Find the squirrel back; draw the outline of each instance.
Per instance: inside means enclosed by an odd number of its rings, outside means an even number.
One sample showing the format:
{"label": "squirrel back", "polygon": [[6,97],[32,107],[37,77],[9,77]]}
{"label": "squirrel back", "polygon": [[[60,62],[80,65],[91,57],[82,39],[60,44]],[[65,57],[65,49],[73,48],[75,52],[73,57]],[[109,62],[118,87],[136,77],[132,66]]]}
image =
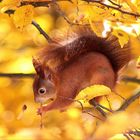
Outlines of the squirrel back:
{"label": "squirrel back", "polygon": [[115,73],[116,72],[119,70],[130,61],[131,57],[131,50],[129,45],[129,41],[122,49],[118,41],[118,38],[110,34],[105,38],[98,37],[90,28],[90,27],[85,26],[87,27],[81,27],[73,28],[69,31],[66,33],[65,31],[64,33],[62,32],[58,33],[58,37],[57,38],[55,34],[55,38],[53,38],[54,42],[49,44],[49,46],[44,49],[41,53],[40,57],[43,61],[44,63],[53,62],[50,64],[54,64],[55,65],[54,67],[58,69],[63,67],[66,64],[72,61],[79,56],[80,56],[83,54],[90,52],[98,52],[105,55],[109,60],[111,63]]}

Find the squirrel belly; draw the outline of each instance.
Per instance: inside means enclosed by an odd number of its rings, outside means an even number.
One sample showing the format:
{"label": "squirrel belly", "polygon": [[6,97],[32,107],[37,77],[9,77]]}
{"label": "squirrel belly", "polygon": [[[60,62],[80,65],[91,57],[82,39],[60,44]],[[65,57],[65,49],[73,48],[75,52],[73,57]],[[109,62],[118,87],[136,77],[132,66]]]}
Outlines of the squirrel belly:
{"label": "squirrel belly", "polygon": [[100,53],[96,52],[91,52],[76,58],[61,71],[59,77],[59,81],[57,87],[58,87],[57,96],[55,100],[51,103],[46,106],[43,110],[46,111],[54,109],[59,109],[64,108],[72,103],[74,101],[72,101],[80,91],[81,90],[89,86],[96,84],[101,84],[109,87],[112,89],[114,88],[115,82],[116,78],[115,80],[116,75],[114,72],[112,67],[107,57]]}

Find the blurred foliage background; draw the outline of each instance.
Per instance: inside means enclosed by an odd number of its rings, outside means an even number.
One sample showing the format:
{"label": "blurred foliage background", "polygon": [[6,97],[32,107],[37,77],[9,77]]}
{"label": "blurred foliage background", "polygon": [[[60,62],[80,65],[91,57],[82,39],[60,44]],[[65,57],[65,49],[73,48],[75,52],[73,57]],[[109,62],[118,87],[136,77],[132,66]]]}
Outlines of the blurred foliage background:
{"label": "blurred foliage background", "polygon": [[[22,139],[41,140],[45,139],[52,140],[56,139],[77,140],[88,140],[92,139],[96,140],[104,140],[108,139],[113,140],[122,140],[128,139],[121,134],[124,133],[129,129],[136,128],[140,125],[140,107],[139,99],[132,103],[125,112],[117,113],[107,119],[107,121],[103,122],[86,113],[82,113],[80,107],[76,108],[72,106],[65,112],[55,111],[50,112],[43,116],[43,120],[44,128],[40,130],[40,124],[41,118],[35,113],[40,104],[34,103],[32,87],[33,78],[29,77],[19,78],[0,77],[0,140],[18,140]],[[119,38],[122,44],[128,41],[127,36],[129,34],[134,54],[134,58],[126,68],[122,70],[115,91],[125,98],[131,96],[140,91],[140,87],[139,83],[131,82],[129,81],[125,82],[120,80],[122,76],[126,75],[140,79],[140,72],[138,67],[137,69],[137,59],[140,54],[140,42],[139,38],[140,32],[140,21],[139,17],[124,14],[116,10],[104,7],[98,3],[89,4],[83,1],[76,0],[78,1],[59,1],[58,3],[61,9],[67,16],[71,22],[82,24],[86,24],[88,23],[99,36],[103,35],[112,28],[115,35],[120,33],[124,34],[123,39]],[[35,56],[40,49],[47,46],[48,42],[33,25],[22,21],[24,23],[16,22],[19,20],[13,20],[16,19],[13,14],[9,15],[4,11],[11,10],[17,10],[19,7],[19,0],[11,1],[13,0],[1,0],[0,5],[1,10],[0,17],[0,73],[35,73],[32,63],[32,56]],[[33,8],[33,17],[28,21],[34,20],[42,27],[44,31],[51,35],[51,31],[55,29],[59,29],[63,27],[67,28],[71,28],[72,25],[65,20],[65,17],[57,6],[50,3],[48,7],[39,7]],[[131,0],[114,0],[115,3],[123,4],[124,9],[137,14],[140,13],[140,4],[139,0],[129,1]],[[124,100],[119,96],[115,94],[112,94],[108,96],[112,109],[115,110],[120,107],[120,106]],[[103,106],[109,107],[108,102],[105,97],[100,102]],[[109,5],[113,5],[108,0],[101,1]],[[23,113],[22,108],[23,105],[27,105],[27,108]],[[97,111],[93,110],[92,113],[101,117]],[[18,14],[19,18],[27,19],[22,15]],[[139,137],[135,137],[135,139],[140,139]],[[20,114],[21,118],[17,119]],[[49,0],[44,2],[50,2]],[[93,10],[90,6],[93,6]]]}

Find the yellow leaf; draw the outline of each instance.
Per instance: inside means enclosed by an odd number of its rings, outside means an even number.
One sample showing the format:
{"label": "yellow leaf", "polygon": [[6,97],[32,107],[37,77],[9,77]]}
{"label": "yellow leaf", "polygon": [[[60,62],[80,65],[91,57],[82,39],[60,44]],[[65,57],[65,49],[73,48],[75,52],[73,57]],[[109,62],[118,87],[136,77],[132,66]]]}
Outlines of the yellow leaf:
{"label": "yellow leaf", "polygon": [[17,6],[20,2],[20,0],[3,0],[0,5],[3,6]]}
{"label": "yellow leaf", "polygon": [[23,30],[23,28],[30,24],[32,22],[33,14],[34,13],[33,10],[33,6],[29,5],[25,6],[23,6],[17,9],[15,12],[13,17],[15,26],[21,31]]}
{"label": "yellow leaf", "polygon": [[96,34],[97,36],[102,37],[102,33],[104,29],[103,24],[103,23],[99,21],[98,22],[94,21],[96,22],[89,20],[90,25],[92,29]]}
{"label": "yellow leaf", "polygon": [[129,37],[127,33],[121,30],[113,30],[112,34],[116,36],[117,37],[121,47],[122,49],[124,45],[128,43],[129,39]]}
{"label": "yellow leaf", "polygon": [[88,87],[84,89],[81,91],[80,92],[76,98],[78,100],[82,101],[83,102],[87,102],[92,99],[96,97],[97,97],[110,94],[111,93],[111,89],[103,85],[94,85],[89,87]]}
{"label": "yellow leaf", "polygon": [[137,7],[129,0],[124,0],[131,9],[133,12],[137,12]]}

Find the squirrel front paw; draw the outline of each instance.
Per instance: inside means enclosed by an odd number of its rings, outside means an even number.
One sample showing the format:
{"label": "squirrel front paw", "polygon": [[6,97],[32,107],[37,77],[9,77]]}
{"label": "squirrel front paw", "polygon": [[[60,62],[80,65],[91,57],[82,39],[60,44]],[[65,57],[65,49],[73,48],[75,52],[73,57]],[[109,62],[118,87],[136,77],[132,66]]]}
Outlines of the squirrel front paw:
{"label": "squirrel front paw", "polygon": [[46,110],[46,106],[45,106],[38,108],[37,113],[37,115],[40,115],[45,114]]}
{"label": "squirrel front paw", "polygon": [[38,107],[37,114],[38,115],[46,114],[44,113],[46,112],[49,110],[49,106],[45,106],[47,105],[43,106],[39,108]]}

